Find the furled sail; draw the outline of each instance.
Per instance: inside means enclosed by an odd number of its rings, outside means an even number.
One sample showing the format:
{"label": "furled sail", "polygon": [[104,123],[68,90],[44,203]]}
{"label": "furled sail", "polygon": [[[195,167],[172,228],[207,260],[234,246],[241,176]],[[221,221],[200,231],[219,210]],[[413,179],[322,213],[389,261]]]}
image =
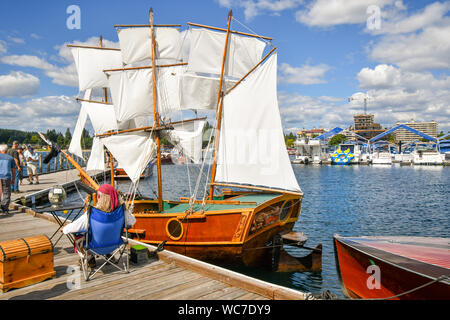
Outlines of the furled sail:
{"label": "furled sail", "polygon": [[135,183],[139,180],[141,174],[154,155],[155,149],[155,144],[151,138],[151,133],[147,132],[135,132],[133,133],[128,133],[119,135],[115,135],[104,138],[101,139],[103,143],[112,154],[118,163],[118,167],[123,168],[131,180]]}
{"label": "furled sail", "polygon": [[202,144],[203,130],[205,123],[204,119],[198,121],[194,121],[173,125],[174,129],[167,132],[166,137],[173,143],[180,147],[183,152],[183,155],[187,157],[192,162],[196,164],[201,163],[202,153]]}
{"label": "furled sail", "polygon": [[222,128],[220,134],[217,168],[215,182],[260,186],[298,192],[302,192],[293,171],[286,149],[277,99],[277,55],[273,54],[267,61],[252,72],[243,82],[224,97],[223,106]]}
{"label": "furled sail", "polygon": [[108,85],[111,91],[112,100],[114,105],[115,113],[117,121],[121,122],[137,118],[138,117],[153,116],[153,98],[152,75],[152,69],[139,69],[137,70],[128,70],[117,72],[106,72],[108,80]]}
{"label": "furled sail", "polygon": [[[148,27],[140,27],[138,28],[131,28],[117,29],[122,54],[123,64],[130,64],[153,58],[152,57],[151,29]],[[161,59],[171,59],[176,60],[180,58],[181,50],[180,31],[175,28],[169,28],[159,27],[155,29],[156,50],[157,50],[156,58]]]}
{"label": "furled sail", "polygon": [[118,66],[122,66],[122,59],[121,52],[116,50],[105,50],[86,48],[73,48],[72,52],[77,70],[79,79],[79,90],[83,91],[90,88],[99,87],[108,87],[108,82],[103,70],[108,69],[117,68]]}
{"label": "furled sail", "polygon": [[[190,51],[188,65],[188,72],[194,72],[214,74],[220,74],[224,51],[224,45],[226,42],[226,34],[222,32],[218,32],[200,28],[194,28],[190,30]],[[230,36],[228,53],[225,68],[225,75],[240,78],[243,76],[260,61],[265,47],[265,43],[259,39],[231,34]]]}

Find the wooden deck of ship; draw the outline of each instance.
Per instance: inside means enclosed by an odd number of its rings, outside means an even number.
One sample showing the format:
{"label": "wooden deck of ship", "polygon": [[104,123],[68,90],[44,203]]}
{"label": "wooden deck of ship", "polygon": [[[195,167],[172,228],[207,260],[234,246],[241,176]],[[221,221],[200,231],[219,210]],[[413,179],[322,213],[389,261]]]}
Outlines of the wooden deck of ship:
{"label": "wooden deck of ship", "polygon": [[[106,268],[104,272],[100,272],[91,280],[86,282],[81,273],[70,274],[69,267],[77,267],[78,259],[69,240],[64,235],[54,249],[54,268],[56,272],[56,278],[47,280],[27,287],[11,290],[5,293],[0,293],[0,300],[179,300],[263,300],[272,299],[295,300],[303,300],[308,297],[305,293],[259,280],[216,266],[168,251],[159,252],[155,258],[147,263],[136,265],[130,264],[130,273],[124,273],[112,267]],[[58,227],[50,214],[35,214],[32,209],[16,204],[11,204],[14,209],[9,216],[0,215],[0,242],[20,238],[45,234],[50,237]],[[145,244],[151,251],[156,248]],[[71,284],[74,279],[78,286]]]}

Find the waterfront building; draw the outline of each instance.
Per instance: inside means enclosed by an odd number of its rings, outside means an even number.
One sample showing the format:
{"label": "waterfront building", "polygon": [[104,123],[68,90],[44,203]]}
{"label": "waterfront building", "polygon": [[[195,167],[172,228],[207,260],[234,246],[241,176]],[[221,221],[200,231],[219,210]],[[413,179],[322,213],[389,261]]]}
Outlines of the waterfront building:
{"label": "waterfront building", "polygon": [[309,130],[304,129],[297,132],[298,137],[302,137],[313,138],[320,135],[321,135],[328,131],[327,130],[323,128],[319,128],[319,129],[314,128]]}
{"label": "waterfront building", "polygon": [[[396,126],[397,125],[404,124],[412,128],[420,131],[424,133],[433,137],[437,137],[438,133],[438,125],[436,121],[422,122],[416,122],[413,120],[407,123],[403,123],[397,122]],[[400,129],[395,132],[395,143],[401,142],[409,142],[418,140],[422,139],[422,137],[404,129]]]}
{"label": "waterfront building", "polygon": [[354,117],[354,122],[353,131],[357,134],[367,139],[370,139],[381,133],[385,131],[379,123],[374,123],[374,114],[355,114]]}

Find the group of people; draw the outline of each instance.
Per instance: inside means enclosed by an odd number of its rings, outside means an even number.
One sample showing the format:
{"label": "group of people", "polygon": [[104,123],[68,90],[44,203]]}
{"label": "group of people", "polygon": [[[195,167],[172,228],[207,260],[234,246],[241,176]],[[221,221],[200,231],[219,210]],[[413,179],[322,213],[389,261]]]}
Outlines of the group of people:
{"label": "group of people", "polygon": [[[11,193],[20,193],[19,188],[19,184],[22,185],[24,167],[27,167],[28,176],[28,180],[30,184],[34,183],[39,184],[39,180],[37,170],[38,155],[36,154],[31,146],[20,146],[19,141],[14,141],[11,149],[5,144],[0,145],[0,198],[1,202],[0,213],[6,214],[9,213],[9,205],[11,198]],[[33,183],[33,175],[35,179]]]}

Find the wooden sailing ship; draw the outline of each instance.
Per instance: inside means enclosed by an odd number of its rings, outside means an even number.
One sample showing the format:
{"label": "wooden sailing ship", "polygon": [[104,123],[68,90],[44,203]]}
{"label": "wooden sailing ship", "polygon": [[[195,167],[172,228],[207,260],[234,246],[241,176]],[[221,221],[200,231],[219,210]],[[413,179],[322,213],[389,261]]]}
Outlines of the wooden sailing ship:
{"label": "wooden sailing ship", "polygon": [[[88,115],[96,134],[86,170],[76,166],[84,182],[97,190],[98,186],[88,175],[89,170],[105,170],[104,149],[107,149],[132,181],[135,192],[144,167],[155,157],[157,178],[157,197],[153,199],[136,199],[133,191],[127,196],[127,203],[137,219],[134,228],[141,230],[140,241],[203,260],[257,266],[272,264],[274,255],[281,258],[276,261],[277,269],[281,271],[283,262],[289,260],[289,270],[321,270],[321,251],[319,247],[302,260],[292,258],[279,248],[283,241],[302,247],[307,237],[294,242],[292,230],[300,214],[303,194],[294,175],[285,146],[277,99],[276,79],[277,71],[276,47],[266,48],[271,38],[231,30],[232,14],[230,10],[226,29],[188,23],[190,29],[181,34],[179,25],[156,25],[153,21],[153,11],[150,9],[150,25],[116,25],[121,48],[106,48],[100,40],[100,46],[71,45],[79,76],[80,92],[84,92],[80,114],[69,151],[74,154],[80,153],[80,135]],[[176,201],[165,200],[162,193],[161,148],[160,140],[163,135],[178,144],[193,163],[201,164],[201,170],[208,169],[205,191],[200,196],[199,179],[193,193]],[[213,146],[212,164],[201,158],[201,140],[205,118],[197,118],[175,122],[170,120],[171,111],[192,110],[215,110],[215,138],[209,137],[209,145]],[[190,51],[185,61],[180,55],[187,37],[190,42]],[[104,97],[101,101],[93,99],[93,90],[104,88]]]}

